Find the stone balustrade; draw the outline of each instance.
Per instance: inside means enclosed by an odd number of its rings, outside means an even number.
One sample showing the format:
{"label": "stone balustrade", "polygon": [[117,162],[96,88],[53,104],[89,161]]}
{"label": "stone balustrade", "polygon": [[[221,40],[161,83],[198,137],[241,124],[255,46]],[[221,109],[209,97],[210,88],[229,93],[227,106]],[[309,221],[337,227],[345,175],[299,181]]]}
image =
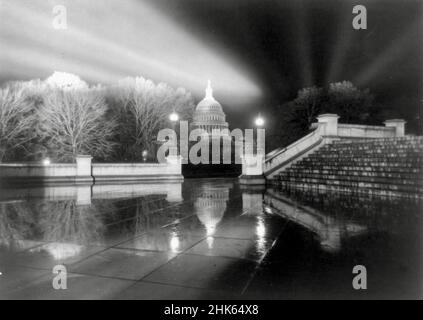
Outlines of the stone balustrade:
{"label": "stone balustrade", "polygon": [[62,164],[60,163],[42,164],[24,163],[0,163],[0,181],[19,183],[52,183],[56,182],[65,183],[89,183],[103,181],[122,181],[159,180],[183,180],[182,171],[182,165],[180,156],[169,156],[166,163],[92,163],[91,156],[80,155],[76,157],[75,163]]}
{"label": "stone balustrade", "polygon": [[272,152],[266,156],[263,166],[263,173],[268,179],[272,179],[280,172],[286,169],[295,162],[300,160],[324,145],[340,139],[371,139],[401,137],[405,135],[405,121],[400,119],[389,120],[385,121],[385,126],[374,126],[354,124],[342,124],[338,122],[339,116],[335,114],[322,114],[317,117],[317,122],[312,125],[313,131],[309,134],[286,147],[276,152]]}

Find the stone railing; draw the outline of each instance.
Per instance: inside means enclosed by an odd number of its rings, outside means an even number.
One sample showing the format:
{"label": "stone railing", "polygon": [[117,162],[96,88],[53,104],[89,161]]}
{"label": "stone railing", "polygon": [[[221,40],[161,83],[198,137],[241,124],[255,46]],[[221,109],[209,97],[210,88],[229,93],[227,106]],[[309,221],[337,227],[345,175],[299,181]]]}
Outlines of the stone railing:
{"label": "stone railing", "polygon": [[181,163],[167,163],[119,163],[115,164],[103,163],[94,163],[92,166],[92,174],[96,182],[101,181],[122,181],[145,180],[154,179],[155,181],[164,179],[166,180],[170,177],[174,177],[181,176]]}
{"label": "stone railing", "polygon": [[271,178],[278,173],[323,145],[339,139],[371,138],[387,138],[404,136],[405,130],[405,121],[401,119],[388,120],[384,122],[386,126],[373,126],[349,124],[339,124],[338,121],[339,116],[335,114],[324,114],[317,117],[317,123],[312,124],[314,131],[309,134],[277,152],[273,151],[266,156],[263,166],[263,173],[267,178]]}
{"label": "stone railing", "polygon": [[338,124],[338,137],[343,138],[343,137],[350,138],[381,138],[396,137],[396,128],[392,127],[372,126],[361,125],[349,124]]}
{"label": "stone railing", "polygon": [[35,183],[47,183],[51,182],[72,183],[91,183],[95,181],[123,181],[160,180],[183,180],[181,160],[179,156],[169,156],[166,163],[92,163],[91,156],[78,156],[75,163],[62,164],[60,163],[42,164],[20,163],[0,163],[0,182]]}
{"label": "stone railing", "polygon": [[309,134],[299,140],[284,148],[275,154],[271,155],[270,157],[266,157],[263,170],[266,176],[272,176],[274,171],[281,169],[285,166],[290,164],[293,160],[298,158],[303,155],[307,154],[308,150],[313,150],[324,141],[321,134],[321,126],[315,130]]}

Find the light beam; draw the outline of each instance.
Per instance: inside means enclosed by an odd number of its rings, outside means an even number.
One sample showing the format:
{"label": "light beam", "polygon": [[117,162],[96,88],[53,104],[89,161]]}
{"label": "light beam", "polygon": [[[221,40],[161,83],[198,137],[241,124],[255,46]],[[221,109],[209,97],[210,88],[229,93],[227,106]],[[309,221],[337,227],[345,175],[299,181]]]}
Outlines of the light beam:
{"label": "light beam", "polygon": [[391,45],[384,49],[380,55],[376,56],[373,63],[365,68],[353,79],[353,83],[359,86],[362,86],[367,84],[373,79],[381,72],[386,70],[389,65],[396,61],[401,62],[399,59],[406,54],[408,50],[410,50],[414,48],[416,36],[415,33],[420,31],[417,27],[419,27],[419,23],[414,23],[411,27],[406,30],[401,37],[394,41]]}
{"label": "light beam", "polygon": [[[158,82],[166,82],[174,86],[182,86],[201,95],[205,81],[210,78],[215,84],[219,93],[247,99],[259,96],[262,92],[249,75],[246,69],[217,47],[209,47],[199,39],[194,38],[188,31],[183,29],[175,22],[143,1],[135,1],[95,0],[91,1],[79,0],[45,1],[41,0],[2,0],[0,10],[0,82],[11,78],[20,79],[45,78],[56,70],[77,74],[84,80],[96,83],[114,83],[126,76],[144,76]],[[67,10],[67,29],[63,30],[53,28],[53,9],[54,5],[64,5]]]}

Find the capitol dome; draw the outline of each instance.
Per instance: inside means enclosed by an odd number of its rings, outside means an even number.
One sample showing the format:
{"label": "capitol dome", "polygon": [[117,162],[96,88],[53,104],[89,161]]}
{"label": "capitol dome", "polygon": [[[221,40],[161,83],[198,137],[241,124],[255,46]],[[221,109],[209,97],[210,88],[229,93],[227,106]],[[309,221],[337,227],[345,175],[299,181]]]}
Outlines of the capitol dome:
{"label": "capitol dome", "polygon": [[204,130],[211,134],[213,130],[222,130],[228,128],[228,124],[226,121],[226,116],[223,110],[221,105],[213,96],[213,92],[210,81],[208,81],[208,85],[206,89],[206,93],[204,99],[199,102],[196,108],[194,113],[193,118],[192,128],[195,129],[199,128]]}
{"label": "capitol dome", "polygon": [[227,202],[229,199],[229,190],[230,186],[229,184],[225,184],[221,186],[214,186],[207,184],[198,189],[196,197],[197,197],[194,205],[196,214],[201,223],[203,224],[207,231],[207,235],[212,235],[218,224],[219,224],[223,217],[227,207]]}

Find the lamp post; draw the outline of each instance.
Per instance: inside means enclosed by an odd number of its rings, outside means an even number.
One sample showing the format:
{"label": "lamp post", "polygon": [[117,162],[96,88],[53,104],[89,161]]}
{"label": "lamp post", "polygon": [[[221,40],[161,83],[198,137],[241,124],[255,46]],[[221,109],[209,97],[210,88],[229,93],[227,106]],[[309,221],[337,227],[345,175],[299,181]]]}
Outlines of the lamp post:
{"label": "lamp post", "polygon": [[147,150],[143,150],[142,153],[143,162],[146,162],[147,161],[148,151]]}
{"label": "lamp post", "polygon": [[[169,116],[169,120],[171,121],[172,125],[172,129],[175,133],[176,135],[175,127],[176,129],[176,124],[179,120],[179,115],[174,110]],[[175,141],[175,145],[176,144],[173,149],[174,150],[169,150],[169,155],[173,155],[176,156],[177,154],[177,150],[178,146],[177,145],[177,141]]]}
{"label": "lamp post", "polygon": [[[257,151],[258,154],[264,152],[264,140],[263,141],[259,141],[259,139],[264,139],[264,134],[264,130],[258,130],[261,129],[264,127],[265,121],[261,114],[259,113],[254,122],[257,129],[256,143]],[[263,132],[259,133],[259,131],[263,131]]]}
{"label": "lamp post", "polygon": [[[265,122],[259,113],[254,122],[256,127],[256,141],[245,141],[245,151],[243,157],[242,170],[242,174],[239,178],[240,183],[244,185],[265,185],[266,181],[263,173],[264,157],[265,159],[264,152],[265,147],[264,144],[264,131],[263,127]],[[256,154],[254,154],[254,144],[257,148]]]}

